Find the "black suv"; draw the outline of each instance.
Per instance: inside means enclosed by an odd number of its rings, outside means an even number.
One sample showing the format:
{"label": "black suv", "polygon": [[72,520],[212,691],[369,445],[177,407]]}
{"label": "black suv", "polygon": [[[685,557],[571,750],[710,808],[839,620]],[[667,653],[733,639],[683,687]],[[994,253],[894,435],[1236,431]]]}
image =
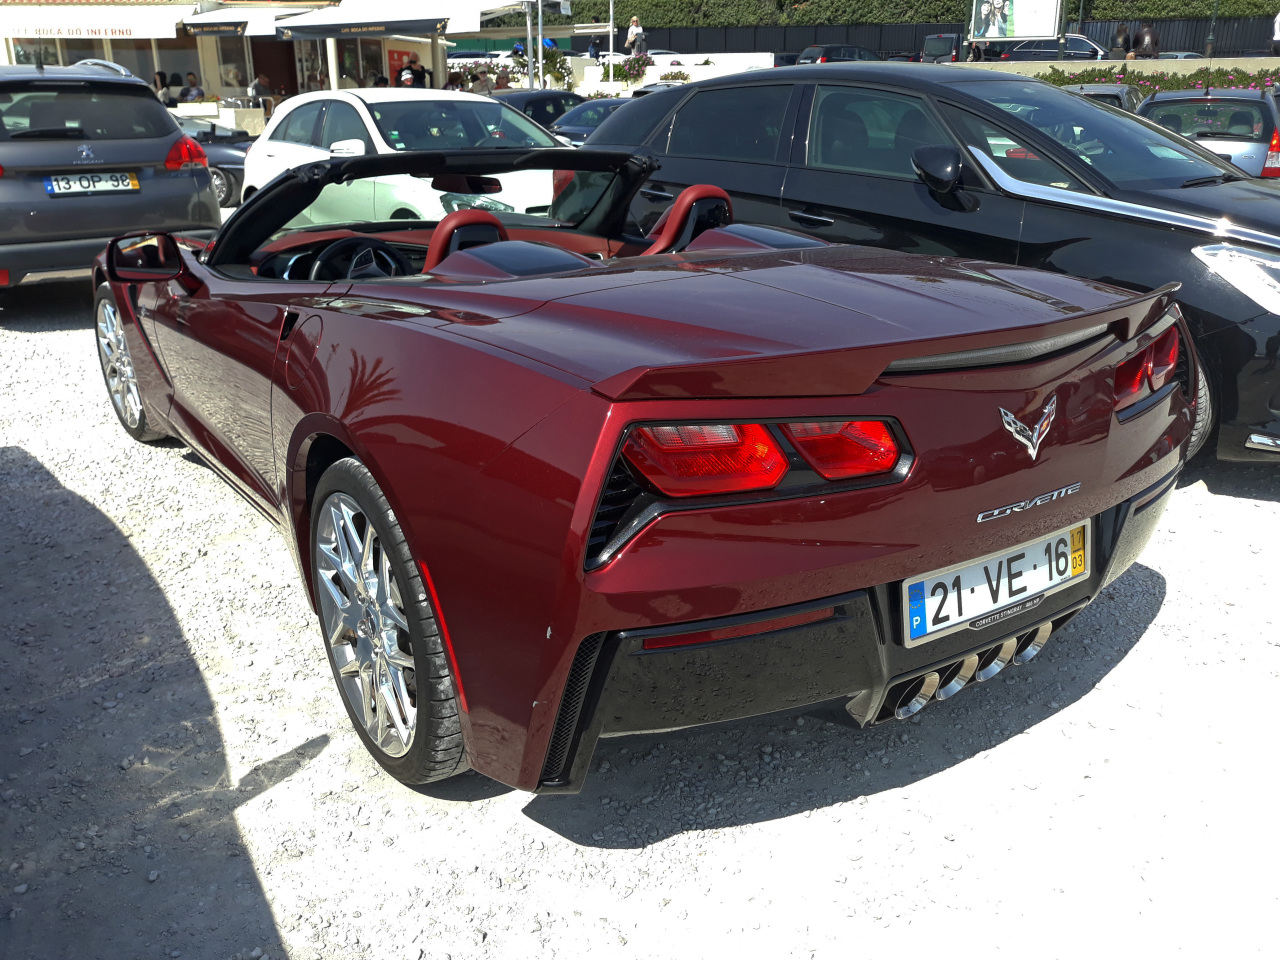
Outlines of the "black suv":
{"label": "black suv", "polygon": [[146,83],[114,64],[87,61],[70,67],[0,66],[0,287],[89,274],[93,259],[115,235],[136,230],[180,232],[219,226],[220,216],[204,150],[182,131]]}
{"label": "black suv", "polygon": [[1144,291],[1180,281],[1178,300],[1196,336],[1210,382],[1199,386],[1197,445],[1218,422],[1217,453],[1223,458],[1280,462],[1280,179],[1252,179],[1197,141],[1043,82],[994,71],[905,64],[837,64],[750,72],[655,93],[607,117],[583,148],[630,149],[656,157],[660,166],[639,191],[631,207],[635,233],[647,232],[684,186],[711,183],[730,192],[736,220],[798,230],[828,241],[869,245],[935,256],[959,256],[1046,269]]}

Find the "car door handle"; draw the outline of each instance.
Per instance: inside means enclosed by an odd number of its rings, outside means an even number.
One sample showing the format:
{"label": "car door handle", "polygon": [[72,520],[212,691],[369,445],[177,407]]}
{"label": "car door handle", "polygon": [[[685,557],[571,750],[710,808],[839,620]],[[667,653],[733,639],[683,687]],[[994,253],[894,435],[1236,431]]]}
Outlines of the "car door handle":
{"label": "car door handle", "polygon": [[657,201],[668,201],[674,199],[674,195],[668,192],[656,189],[642,188],[639,193],[648,200]]}
{"label": "car door handle", "polygon": [[788,216],[792,219],[800,223],[811,226],[829,226],[834,224],[834,218],[826,217],[807,213],[800,211],[790,211]]}

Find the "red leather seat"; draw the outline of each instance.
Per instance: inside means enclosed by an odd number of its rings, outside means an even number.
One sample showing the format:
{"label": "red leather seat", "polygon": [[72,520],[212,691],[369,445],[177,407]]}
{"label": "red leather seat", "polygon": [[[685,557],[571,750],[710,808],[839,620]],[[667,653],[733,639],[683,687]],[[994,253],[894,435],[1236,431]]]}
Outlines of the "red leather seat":
{"label": "red leather seat", "polygon": [[685,188],[654,226],[649,235],[653,242],[641,255],[652,255],[680,251],[696,237],[697,218],[699,214],[706,215],[708,207],[722,207],[721,211],[712,215],[712,222],[703,225],[703,229],[732,224],[732,204],[729,195],[719,187],[703,184],[696,184]]}
{"label": "red leather seat", "polygon": [[467,247],[508,240],[508,234],[501,222],[491,212],[465,208],[449,214],[440,221],[433,231],[422,273],[430,273],[450,254]]}

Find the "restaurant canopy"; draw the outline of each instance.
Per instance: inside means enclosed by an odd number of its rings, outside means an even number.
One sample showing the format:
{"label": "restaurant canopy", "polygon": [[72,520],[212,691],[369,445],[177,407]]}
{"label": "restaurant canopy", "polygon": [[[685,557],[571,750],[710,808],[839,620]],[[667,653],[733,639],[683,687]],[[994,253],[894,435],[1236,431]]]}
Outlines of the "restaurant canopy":
{"label": "restaurant canopy", "polygon": [[22,38],[115,40],[176,38],[179,23],[191,8],[183,4],[161,3],[108,5],[39,3],[25,4],[0,3],[0,36]]}
{"label": "restaurant canopy", "polygon": [[184,32],[191,36],[247,36],[256,37],[276,35],[276,18],[280,12],[274,9],[235,7],[213,10],[208,12],[188,15],[183,18]]}
{"label": "restaurant canopy", "polygon": [[340,5],[315,10],[277,21],[277,34],[281,39],[290,40],[367,37],[382,38],[401,36],[426,37],[448,33],[476,31],[479,27],[481,4],[464,0],[363,0],[359,3],[347,0]]}

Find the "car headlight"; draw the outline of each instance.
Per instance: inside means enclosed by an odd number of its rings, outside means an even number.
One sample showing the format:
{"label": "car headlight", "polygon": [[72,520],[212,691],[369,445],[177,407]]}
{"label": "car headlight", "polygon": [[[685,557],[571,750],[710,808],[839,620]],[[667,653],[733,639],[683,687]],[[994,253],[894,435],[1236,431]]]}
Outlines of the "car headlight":
{"label": "car headlight", "polygon": [[1193,249],[1193,253],[1209,270],[1222,278],[1266,311],[1280,315],[1280,254],[1269,253],[1225,243],[1201,246]]}

